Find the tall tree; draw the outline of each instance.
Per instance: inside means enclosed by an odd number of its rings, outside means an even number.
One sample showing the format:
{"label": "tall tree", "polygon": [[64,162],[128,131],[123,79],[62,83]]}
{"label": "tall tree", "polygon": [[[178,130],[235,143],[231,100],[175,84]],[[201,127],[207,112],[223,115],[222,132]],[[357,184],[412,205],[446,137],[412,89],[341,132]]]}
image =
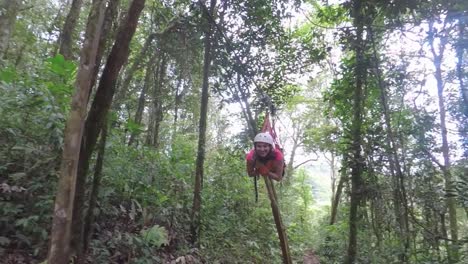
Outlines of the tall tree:
{"label": "tall tree", "polygon": [[114,100],[118,103],[122,101],[126,96],[128,92],[131,81],[135,74],[140,68],[144,66],[144,61],[145,61],[149,51],[152,47],[152,43],[156,36],[156,34],[149,34],[146,39],[143,48],[139,52],[136,58],[133,62],[130,67],[125,70],[125,74],[122,80]]}
{"label": "tall tree", "polygon": [[104,20],[105,0],[94,0],[88,21],[88,26],[86,30],[85,39],[81,53],[80,64],[75,85],[76,91],[72,100],[71,111],[66,126],[63,152],[60,172],[61,174],[54,209],[53,224],[51,234],[51,241],[48,258],[48,263],[54,264],[64,263],[68,263],[69,257],[70,234],[73,215],[73,207],[80,150],[87,107],[88,97],[91,87],[91,81],[99,43],[101,27]]}
{"label": "tall tree", "polygon": [[84,130],[77,175],[77,180],[73,214],[72,247],[76,252],[81,252],[83,248],[83,222],[85,194],[85,186],[90,159],[97,141],[100,132],[105,122],[114,95],[116,82],[121,68],[128,57],[130,50],[130,42],[136,30],[138,19],[145,4],[145,0],[133,0],[130,5],[126,16],[121,23],[113,46],[109,55],[101,76],[97,90],[86,120]]}
{"label": "tall tree", "polygon": [[[456,68],[456,73],[459,84],[459,86],[461,97],[461,109],[462,115],[460,129],[463,147],[464,147],[464,156],[468,159],[468,84],[468,75],[467,68],[468,62],[466,59],[468,52],[468,32],[467,28],[466,28],[468,24],[466,18],[468,11],[468,5],[465,1],[463,4],[459,3],[461,6],[460,10],[465,10],[456,12],[458,32],[458,37],[454,45],[456,52],[457,61]],[[468,177],[468,168],[465,168],[466,177]]]}
{"label": "tall tree", "polygon": [[[151,56],[151,60],[147,63],[145,75],[144,82],[138,101],[137,109],[135,114],[134,121],[135,125],[140,125],[142,120],[144,107],[146,102],[147,92],[149,88],[153,83],[153,78],[155,66],[157,56],[157,52]],[[135,130],[136,131],[132,131],[129,139],[128,144],[129,146],[132,145],[137,135],[137,131]]]}
{"label": "tall tree", "polygon": [[401,164],[401,160],[397,151],[398,147],[394,130],[391,120],[388,98],[388,93],[386,85],[383,79],[380,62],[380,57],[378,54],[375,39],[375,34],[371,24],[368,28],[368,34],[372,49],[373,66],[375,70],[375,74],[377,79],[377,83],[380,91],[380,96],[381,106],[385,123],[386,135],[386,141],[388,150],[387,153],[389,161],[390,172],[394,182],[394,198],[395,216],[399,224],[399,230],[400,238],[403,243],[403,249],[399,259],[403,262],[407,262],[407,255],[410,241],[409,238],[409,217],[407,196],[402,168]]}
{"label": "tall tree", "polygon": [[198,243],[201,218],[201,203],[202,205],[201,197],[205,156],[206,134],[208,109],[209,89],[209,78],[212,48],[212,38],[214,25],[211,22],[215,14],[216,0],[211,0],[209,12],[204,12],[204,16],[206,17],[206,21],[208,21],[204,36],[204,53],[203,76],[202,91],[200,103],[199,135],[196,164],[196,168],[194,186],[194,195],[192,209],[191,238],[193,244]]}
{"label": "tall tree", "polygon": [[59,53],[63,55],[65,59],[69,60],[73,58],[73,43],[77,42],[73,40],[73,36],[81,11],[81,7],[83,3],[83,0],[73,0],[68,14],[65,21],[64,25],[59,37]]}
{"label": "tall tree", "polygon": [[84,224],[83,251],[78,252],[77,262],[80,263],[84,262],[84,257],[89,247],[91,237],[94,231],[93,225],[95,224],[95,213],[94,211],[97,205],[98,196],[101,185],[104,155],[105,155],[105,151],[108,134],[108,125],[106,124],[102,129],[98,148],[97,153],[96,163],[94,171],[92,186],[89,199],[88,208]]}
{"label": "tall tree", "polygon": [[154,72],[155,78],[157,80],[153,88],[153,99],[152,116],[153,122],[150,128],[152,133],[151,134],[151,142],[150,144],[156,148],[159,148],[160,142],[160,133],[161,123],[163,119],[163,100],[163,93],[165,82],[167,67],[168,63],[168,59],[166,54],[161,54],[161,58],[159,67],[157,72]]}
{"label": "tall tree", "polygon": [[10,40],[10,38],[16,19],[20,4],[21,0],[1,0],[0,3],[0,60],[2,59],[7,48]]}
{"label": "tall tree", "polygon": [[364,163],[361,151],[362,143],[362,122],[363,115],[364,85],[366,66],[364,56],[364,51],[363,30],[364,26],[363,3],[359,0],[354,0],[352,10],[353,24],[356,29],[356,33],[353,47],[355,58],[355,76],[354,91],[352,96],[353,110],[353,116],[351,126],[351,142],[349,151],[351,156],[350,164],[351,170],[351,189],[349,221],[349,238],[347,254],[345,263],[351,264],[356,262],[357,249],[358,217],[358,210],[363,190],[362,182]]}
{"label": "tall tree", "polygon": [[[441,147],[443,159],[444,161],[441,167],[441,169],[445,179],[445,184],[446,192],[449,193],[454,192],[455,184],[451,170],[450,152],[448,140],[448,132],[447,128],[445,98],[444,94],[445,84],[443,77],[442,63],[444,59],[445,53],[447,47],[449,35],[452,32],[448,23],[448,18],[445,18],[442,29],[436,34],[436,29],[433,21],[429,21],[428,39],[431,53],[433,57],[434,70],[434,74],[437,84],[437,89],[440,125],[440,130],[442,142],[442,147]],[[446,201],[448,210],[449,222],[451,239],[454,245],[448,250],[450,262],[455,264],[458,260],[458,225],[456,205],[456,199],[451,195],[447,195]],[[439,40],[438,44],[434,41],[439,35]]]}
{"label": "tall tree", "polygon": [[[112,28],[116,21],[115,21],[118,11],[120,0],[113,0],[108,3],[106,10],[104,23],[102,29],[101,37],[98,50],[96,62],[92,82],[92,87],[95,87],[96,82],[98,78],[98,74],[101,67],[102,59],[105,55],[105,51],[109,48],[108,45],[109,39],[112,34]],[[89,97],[88,100],[89,102]]]}

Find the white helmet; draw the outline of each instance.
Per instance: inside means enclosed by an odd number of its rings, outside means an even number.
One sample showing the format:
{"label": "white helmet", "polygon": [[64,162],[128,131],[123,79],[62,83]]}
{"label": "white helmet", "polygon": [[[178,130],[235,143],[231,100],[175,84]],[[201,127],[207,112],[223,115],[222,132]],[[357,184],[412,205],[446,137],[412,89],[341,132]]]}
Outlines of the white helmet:
{"label": "white helmet", "polygon": [[256,135],[254,139],[254,143],[261,142],[269,144],[273,147],[274,147],[274,142],[272,137],[269,133],[265,132],[267,133],[260,133]]}

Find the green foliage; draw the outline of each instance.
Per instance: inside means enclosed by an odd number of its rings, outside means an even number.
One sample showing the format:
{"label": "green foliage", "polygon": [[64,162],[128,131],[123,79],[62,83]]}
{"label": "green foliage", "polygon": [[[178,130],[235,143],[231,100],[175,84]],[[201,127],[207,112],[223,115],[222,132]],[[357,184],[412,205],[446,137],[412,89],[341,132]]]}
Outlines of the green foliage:
{"label": "green foliage", "polygon": [[[364,175],[358,227],[359,263],[399,263],[404,244],[395,212],[399,203],[394,199],[399,186],[391,170],[386,128],[382,116],[381,89],[376,66],[380,67],[383,82],[388,92],[389,116],[395,134],[397,153],[404,171],[403,183],[408,199],[411,243],[408,252],[408,263],[447,263],[441,220],[446,216],[446,197],[457,197],[461,239],[466,239],[467,185],[466,160],[458,159],[457,149],[450,154],[455,165],[450,171],[458,181],[446,191],[444,176],[436,161],[440,153],[439,126],[436,110],[429,108],[437,103],[421,88],[427,88],[424,63],[412,65],[425,51],[425,45],[409,59],[399,53],[396,59],[385,53],[398,51],[384,42],[403,32],[398,40],[422,36],[426,29],[408,18],[420,20],[465,12],[465,2],[417,1],[361,1],[365,6],[365,22],[364,65],[356,65],[352,7],[349,0],[340,5],[322,5],[314,0],[307,21],[293,29],[285,27],[299,1],[228,1],[218,6],[215,18],[221,30],[216,29],[213,39],[213,58],[210,85],[222,98],[222,104],[243,100],[242,90],[258,118],[270,102],[261,99],[265,93],[279,109],[291,100],[297,100],[291,120],[305,128],[299,136],[306,151],[333,152],[342,163],[340,170],[343,177],[349,175],[352,116],[356,66],[365,66],[366,70],[361,150],[364,157]],[[281,263],[281,255],[268,197],[261,178],[259,182],[259,202],[255,204],[252,180],[245,175],[246,134],[241,134],[231,141],[222,136],[211,142],[214,131],[208,131],[202,200],[200,249],[194,250],[188,239],[193,197],[193,178],[196,157],[203,48],[203,33],[208,24],[198,4],[185,1],[149,1],[132,44],[129,64],[139,63],[127,91],[118,90],[121,95],[113,113],[98,204],[93,213],[96,219],[87,261],[91,263],[157,263],[195,259],[208,263]],[[63,139],[64,124],[70,108],[77,66],[59,55],[52,57],[67,8],[61,1],[25,0],[21,8],[6,53],[2,54],[0,74],[0,206],[0,259],[9,254],[25,255],[36,260],[45,259]],[[325,182],[318,174],[300,170],[276,188],[294,262],[301,262],[304,252],[314,248],[323,263],[344,263],[349,230],[349,182],[345,181],[336,224],[329,225],[328,207],[316,203],[321,197],[317,186]],[[131,121],[144,80],[144,68],[149,56],[137,60],[148,34],[158,33],[150,46],[151,53],[166,55],[168,66],[162,81],[164,94],[157,98],[149,90],[141,125]],[[158,147],[144,145],[142,138],[151,132],[150,122],[154,102],[162,103],[164,115],[161,121]],[[312,75],[314,92],[304,91],[291,80],[296,76],[309,77],[311,65],[321,63]],[[450,106],[460,128],[465,119],[460,117],[464,108],[454,107],[460,102],[450,90]],[[85,6],[76,33],[75,57],[80,43],[89,6]],[[140,138],[132,147],[127,145],[128,135],[135,132]],[[452,69],[447,69],[446,87],[453,88]],[[373,57],[371,35],[375,38],[378,60]],[[225,126],[216,124],[211,126],[224,136]],[[451,44],[464,40],[456,33],[451,36]],[[468,254],[466,245],[461,245],[462,263]],[[333,73],[314,74],[327,70],[331,64]],[[156,68],[150,79],[158,79]],[[410,31],[419,25],[422,32]],[[335,46],[342,48],[341,52],[334,51]],[[457,23],[457,15],[449,23]],[[92,189],[88,180],[86,190]]]}
{"label": "green foliage", "polygon": [[316,11],[316,18],[318,23],[323,26],[327,26],[331,27],[339,25],[350,20],[347,14],[348,10],[341,5],[326,5],[320,6],[316,1],[312,2],[312,3]]}
{"label": "green foliage", "polygon": [[145,230],[142,230],[141,233],[142,236],[144,241],[151,245],[155,247],[160,247],[164,245],[168,245],[169,243],[168,238],[168,234],[165,228],[157,225]]}
{"label": "green foliage", "polygon": [[[237,149],[221,148],[207,157],[208,170],[207,168],[203,197],[204,205],[202,211],[202,221],[201,242],[206,251],[206,256],[214,261],[240,263],[244,260],[260,260],[266,258],[275,258],[266,250],[259,250],[273,247],[268,237],[275,233],[268,204],[264,192],[260,193],[259,204],[255,207],[252,180],[245,175],[243,155]],[[232,250],[227,251],[230,247]]]}
{"label": "green foliage", "polygon": [[140,124],[136,123],[133,121],[129,119],[126,124],[125,126],[127,130],[131,133],[134,133],[139,134],[143,132],[143,126]]}
{"label": "green foliage", "polygon": [[[64,120],[69,106],[72,88],[71,81],[74,77],[75,66],[59,57],[55,57],[45,60],[38,68],[25,72],[9,67],[0,70],[0,116],[2,120],[0,127],[0,179],[2,187],[0,192],[2,196],[0,210],[2,217],[0,223],[0,236],[7,238],[10,243],[15,243],[21,248],[29,248],[34,256],[43,256],[46,249],[50,227],[50,218],[57,177],[57,170],[63,139]],[[12,244],[5,244],[6,249]]]}
{"label": "green foliage", "polygon": [[90,260],[97,262],[106,262],[112,259],[117,262],[132,259],[132,263],[139,263],[143,264],[160,263],[162,262],[162,258],[158,256],[153,245],[141,237],[141,234],[136,234],[129,232],[123,232],[116,229],[114,232],[110,233],[101,234],[101,238],[97,240],[93,240],[91,244],[92,252]]}

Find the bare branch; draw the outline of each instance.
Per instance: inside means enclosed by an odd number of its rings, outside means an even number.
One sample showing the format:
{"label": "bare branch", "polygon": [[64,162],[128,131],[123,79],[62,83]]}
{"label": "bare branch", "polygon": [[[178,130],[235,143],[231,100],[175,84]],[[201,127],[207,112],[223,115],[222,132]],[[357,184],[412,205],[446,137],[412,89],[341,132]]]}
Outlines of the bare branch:
{"label": "bare branch", "polygon": [[318,159],[318,157],[315,157],[317,158],[307,160],[293,167],[294,170],[303,165],[309,162],[313,161],[317,161]]}
{"label": "bare branch", "polygon": [[431,158],[431,160],[439,166],[441,170],[445,170],[445,166],[440,163],[435,156],[431,153],[430,153],[425,147],[423,151]]}

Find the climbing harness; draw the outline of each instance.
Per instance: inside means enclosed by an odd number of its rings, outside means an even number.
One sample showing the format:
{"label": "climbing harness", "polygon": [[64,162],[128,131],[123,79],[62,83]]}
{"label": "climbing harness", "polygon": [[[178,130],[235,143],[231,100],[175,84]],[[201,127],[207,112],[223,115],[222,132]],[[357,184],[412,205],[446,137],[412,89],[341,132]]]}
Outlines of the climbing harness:
{"label": "climbing harness", "polygon": [[[265,117],[262,127],[261,132],[264,133],[266,132],[270,134],[273,140],[274,146],[275,149],[279,151],[283,154],[283,149],[280,144],[278,136],[276,132],[275,125],[275,121],[271,122],[270,119],[270,115],[268,111],[267,110]],[[254,176],[253,180],[254,180],[255,201],[258,202],[258,182],[259,176]],[[280,176],[283,178],[285,174],[285,171],[286,167],[284,159],[284,154],[283,157],[283,174]],[[256,155],[253,155],[253,159],[254,165],[257,161],[256,158]]]}

